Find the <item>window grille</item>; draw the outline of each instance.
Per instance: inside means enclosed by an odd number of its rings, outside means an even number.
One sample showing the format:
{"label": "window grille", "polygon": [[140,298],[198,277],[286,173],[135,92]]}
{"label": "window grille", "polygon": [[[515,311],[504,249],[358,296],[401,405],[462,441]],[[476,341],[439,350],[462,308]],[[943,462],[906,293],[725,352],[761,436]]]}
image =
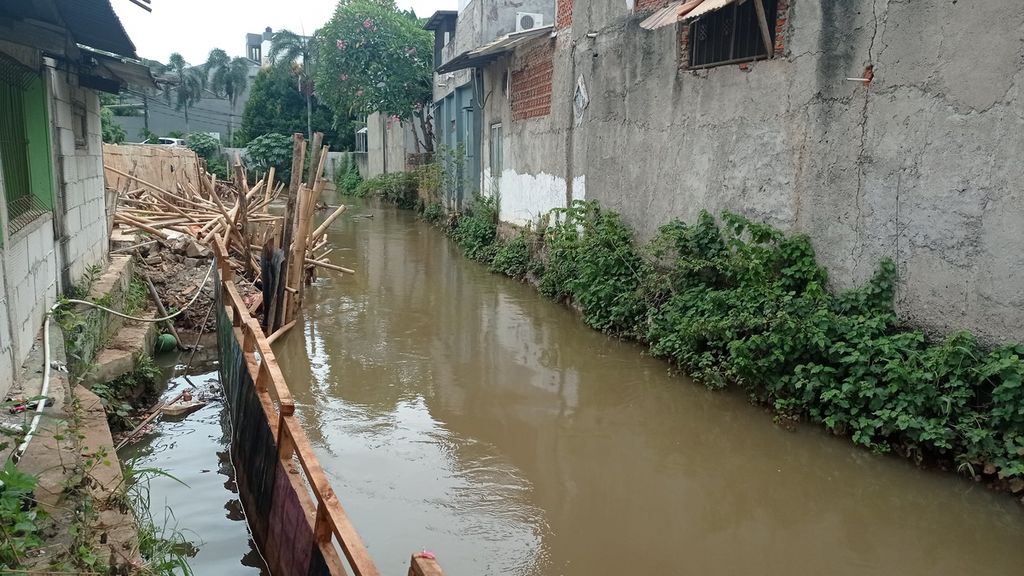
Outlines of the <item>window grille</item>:
{"label": "window grille", "polygon": [[[690,58],[690,68],[699,68],[750,61],[767,58],[768,54],[761,31],[755,6],[753,1],[732,3],[724,8],[701,17],[691,23],[689,32]],[[767,24],[774,43],[774,33],[777,10],[777,0],[763,0]]]}
{"label": "window grille", "polygon": [[24,97],[24,92],[34,76],[30,70],[11,58],[0,54],[0,163],[2,163],[3,185],[7,207],[9,233],[14,234],[39,215],[38,208],[40,203],[32,197],[28,155],[28,139],[26,131]]}

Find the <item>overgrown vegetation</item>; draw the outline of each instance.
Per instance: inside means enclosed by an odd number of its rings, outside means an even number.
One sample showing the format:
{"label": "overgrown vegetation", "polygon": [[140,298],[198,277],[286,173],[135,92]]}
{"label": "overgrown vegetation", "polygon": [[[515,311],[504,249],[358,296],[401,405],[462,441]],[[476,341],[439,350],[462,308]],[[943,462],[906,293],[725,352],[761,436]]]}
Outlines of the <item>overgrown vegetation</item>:
{"label": "overgrown vegetation", "polygon": [[147,354],[140,354],[135,360],[135,370],[107,383],[96,383],[91,386],[91,391],[99,397],[105,410],[112,431],[131,429],[134,425],[131,418],[135,411],[135,405],[139,397],[146,396],[152,393],[156,381],[160,374],[160,369]]}
{"label": "overgrown vegetation", "polygon": [[33,492],[36,486],[36,478],[19,471],[10,460],[0,470],[0,568],[14,570],[21,568],[28,553],[42,546],[42,526],[46,514],[35,506]]}
{"label": "overgrown vegetation", "polygon": [[355,195],[356,191],[363,180],[359,172],[357,163],[351,154],[346,154],[343,158],[342,163],[337,167],[334,177],[335,186],[339,193],[346,195]]}
{"label": "overgrown vegetation", "polygon": [[279,181],[288,182],[291,177],[291,170],[293,147],[292,136],[287,136],[283,134],[271,133],[254,138],[246,147],[246,154],[250,162],[251,168],[255,174],[261,175],[266,173],[270,167],[276,167],[275,178]]}
{"label": "overgrown vegetation", "polygon": [[141,568],[141,573],[148,575],[172,575],[189,576],[193,573],[188,563],[189,553],[195,550],[195,545],[186,539],[184,533],[177,527],[175,515],[166,507],[164,517],[159,525],[155,521],[151,508],[150,482],[154,478],[161,477],[170,479],[183,485],[185,484],[164,470],[151,467],[138,467],[131,462],[122,467],[122,483],[113,493],[110,504],[118,506],[125,513],[132,512],[138,525],[139,551],[145,563]]}
{"label": "overgrown vegetation", "polygon": [[[531,277],[545,295],[578,307],[586,324],[612,335],[642,340],[655,355],[666,358],[708,387],[740,386],[755,401],[772,406],[783,419],[806,419],[878,452],[894,451],[919,463],[926,459],[952,465],[967,475],[987,474],[1003,480],[1024,476],[1024,345],[1013,344],[986,351],[971,334],[962,332],[932,343],[923,332],[901,326],[892,305],[898,272],[891,261],[881,262],[873,278],[860,288],[833,295],[826,287],[827,276],[806,236],[788,234],[736,214],[725,213],[717,220],[705,211],[695,223],[671,222],[646,246],[636,247],[629,229],[616,213],[601,209],[595,202],[579,202],[549,214],[537,235],[542,245],[534,250],[523,233],[503,243],[496,232],[497,208],[493,200],[477,198],[465,214],[458,215],[449,233],[468,257],[488,264],[491,270],[517,278]],[[424,218],[436,222],[444,220],[440,204],[424,207]]]}
{"label": "overgrown vegetation", "polygon": [[359,178],[358,183],[353,187],[339,188],[339,191],[345,194],[361,198],[376,197],[387,203],[393,204],[401,208],[411,209],[416,207],[418,199],[419,180],[415,172],[400,172],[383,174],[366,180]]}

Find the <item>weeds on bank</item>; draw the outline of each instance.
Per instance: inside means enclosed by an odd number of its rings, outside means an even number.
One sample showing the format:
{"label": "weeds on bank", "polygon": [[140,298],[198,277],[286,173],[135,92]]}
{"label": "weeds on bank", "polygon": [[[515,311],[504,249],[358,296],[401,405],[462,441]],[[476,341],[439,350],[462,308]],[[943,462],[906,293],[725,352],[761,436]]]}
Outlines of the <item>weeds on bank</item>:
{"label": "weeds on bank", "polygon": [[152,515],[151,506],[150,481],[154,478],[163,477],[185,485],[182,481],[160,468],[148,467],[139,468],[130,463],[123,467],[123,475],[122,484],[115,489],[110,503],[117,506],[125,513],[132,512],[137,520],[139,550],[144,562],[140,570],[140,574],[153,575],[170,575],[174,574],[186,576],[193,574],[187,558],[195,555],[197,550],[194,544],[187,540],[183,531],[177,527],[176,518],[170,508],[165,508],[165,515],[161,524],[157,525]]}
{"label": "weeds on bank", "polygon": [[123,430],[133,428],[131,417],[136,410],[133,404],[140,392],[144,395],[152,390],[157,379],[161,374],[160,369],[153,361],[151,357],[145,354],[140,354],[135,360],[135,371],[125,374],[110,382],[93,384],[90,390],[100,398],[112,430]]}
{"label": "weeds on bank", "polygon": [[[991,474],[1005,480],[1024,477],[1024,345],[1013,344],[986,351],[970,333],[962,332],[933,343],[920,331],[901,326],[892,306],[898,272],[890,260],[881,261],[874,276],[862,287],[835,294],[826,289],[827,271],[818,264],[810,240],[726,211],[717,219],[705,212],[693,223],[675,221],[662,227],[655,240],[638,248],[618,214],[601,209],[596,203],[578,201],[568,208],[553,211],[538,235],[543,241],[534,249],[522,235],[503,242],[497,236],[497,205],[478,197],[465,214],[458,215],[449,233],[468,257],[488,264],[492,270],[520,279],[531,272],[542,294],[577,307],[588,325],[610,334],[645,341],[654,355],[666,358],[709,387],[740,386],[757,402],[771,405],[783,418],[806,419],[878,452],[893,451],[919,462],[928,457],[953,464],[962,472]],[[424,207],[425,219],[442,222],[440,207]]]}
{"label": "weeds on bank", "polygon": [[19,471],[10,460],[0,470],[0,567],[13,570],[21,568],[28,554],[42,545],[42,524],[46,516],[44,512],[35,506],[33,500],[33,492],[36,486],[36,478]]}

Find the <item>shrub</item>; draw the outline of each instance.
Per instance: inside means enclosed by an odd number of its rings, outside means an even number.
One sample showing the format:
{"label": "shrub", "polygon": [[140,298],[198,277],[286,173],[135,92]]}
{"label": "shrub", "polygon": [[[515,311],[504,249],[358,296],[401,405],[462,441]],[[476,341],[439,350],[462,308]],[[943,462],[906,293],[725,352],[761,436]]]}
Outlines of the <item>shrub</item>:
{"label": "shrub", "polygon": [[260,175],[266,173],[270,167],[276,167],[275,176],[276,180],[286,182],[290,181],[291,177],[292,154],[293,148],[292,137],[280,134],[272,133],[260,136],[250,141],[246,148],[246,154],[250,161],[253,172]]}
{"label": "shrub", "polygon": [[188,136],[187,143],[187,147],[195,152],[200,157],[204,159],[208,162],[212,162],[220,148],[220,143],[217,139],[210,135],[205,133],[193,133]]}
{"label": "shrub", "polygon": [[338,192],[344,195],[354,195],[359,185],[363,180],[358,170],[358,166],[351,154],[346,154],[341,164],[336,171],[334,179]]}
{"label": "shrub", "polygon": [[641,293],[651,272],[650,266],[642,259],[632,243],[631,234],[617,214],[601,210],[595,202],[576,201],[569,208],[552,211],[556,223],[545,232],[547,260],[540,278],[540,290],[545,294],[556,299],[569,298],[579,306],[587,324],[598,330],[621,335],[634,334],[646,316],[646,305]]}
{"label": "shrub", "polygon": [[426,204],[423,208],[421,216],[426,221],[433,224],[438,222],[445,216],[445,210],[443,204],[435,201]]}
{"label": "shrub", "polygon": [[529,245],[525,234],[521,234],[504,243],[500,244],[489,267],[491,271],[501,273],[513,278],[520,279],[524,278],[531,269],[533,261],[531,257]]}
{"label": "shrub", "polygon": [[458,218],[451,232],[452,237],[467,257],[481,262],[488,263],[494,258],[497,248],[494,244],[497,236],[497,217],[498,213],[497,202],[495,198],[476,195],[467,212]]}

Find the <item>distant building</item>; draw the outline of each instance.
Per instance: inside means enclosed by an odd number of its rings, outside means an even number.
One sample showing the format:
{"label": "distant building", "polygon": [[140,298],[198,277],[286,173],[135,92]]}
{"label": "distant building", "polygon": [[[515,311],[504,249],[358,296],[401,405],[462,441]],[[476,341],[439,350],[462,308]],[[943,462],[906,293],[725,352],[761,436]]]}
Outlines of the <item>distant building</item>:
{"label": "distant building", "polygon": [[246,57],[255,64],[259,66],[267,66],[271,64],[269,57],[272,39],[274,34],[271,27],[266,27],[263,33],[250,33],[246,35]]}

